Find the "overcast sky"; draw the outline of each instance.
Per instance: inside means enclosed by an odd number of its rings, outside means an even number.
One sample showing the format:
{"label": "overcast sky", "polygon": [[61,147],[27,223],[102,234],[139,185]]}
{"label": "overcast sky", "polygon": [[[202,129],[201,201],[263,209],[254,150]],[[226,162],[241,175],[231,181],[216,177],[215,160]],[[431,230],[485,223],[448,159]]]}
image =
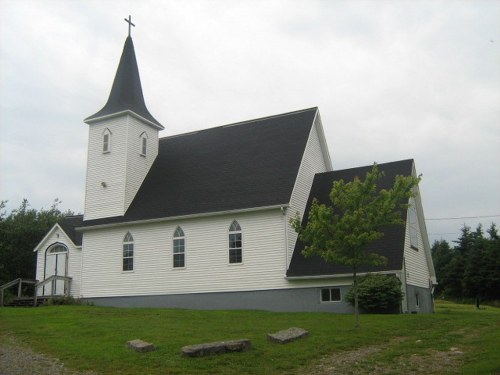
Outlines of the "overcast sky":
{"label": "overcast sky", "polygon": [[55,197],[63,201],[61,208],[83,212],[88,127],[82,120],[100,109],[107,100],[128,29],[124,20],[130,13],[136,26],[132,31],[146,103],[152,115],[166,127],[161,137],[315,106],[319,107],[334,170],[411,158],[415,159],[417,171],[424,175],[420,187],[426,219],[461,218],[456,220],[426,220],[431,243],[437,239],[455,240],[464,223],[475,228],[478,223],[500,222],[500,1],[220,1],[60,1],[0,0],[0,200],[9,200],[8,209],[15,208],[26,197],[34,208],[49,208]]}

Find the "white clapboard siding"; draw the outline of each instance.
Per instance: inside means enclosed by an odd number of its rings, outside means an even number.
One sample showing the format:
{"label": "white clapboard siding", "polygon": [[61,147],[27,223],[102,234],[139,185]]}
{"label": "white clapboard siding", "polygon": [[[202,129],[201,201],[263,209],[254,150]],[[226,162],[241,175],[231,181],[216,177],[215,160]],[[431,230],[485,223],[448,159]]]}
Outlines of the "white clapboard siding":
{"label": "white clapboard siding", "polygon": [[287,214],[287,231],[288,238],[287,265],[289,264],[294,250],[297,234],[294,230],[288,223],[291,218],[294,218],[297,212],[303,217],[306,204],[308,199],[315,174],[332,170],[324,137],[319,113],[318,111],[312,127],[304,153],[296,180]]}
{"label": "white clapboard siding", "polygon": [[[89,134],[86,185],[85,204],[85,220],[89,220],[107,217],[120,216],[124,214],[158,153],[158,131],[129,115],[125,115],[118,117],[104,120],[89,125]],[[143,132],[147,132],[148,138],[148,151],[145,157],[141,155],[141,142],[140,137]],[[110,133],[110,151],[103,154],[103,134],[108,129]]]}
{"label": "white clapboard siding", "polygon": [[[406,269],[406,282],[411,285],[428,288],[431,274],[430,275],[427,257],[427,253],[424,247],[424,239],[423,239],[421,227],[419,225],[417,238],[418,244],[417,249],[412,248],[410,245],[410,230],[409,219],[410,215],[407,215],[404,256]],[[417,219],[419,214],[417,210]]]}
{"label": "white clapboard siding", "polygon": [[81,248],[75,246],[63,230],[56,224],[35,250],[36,250],[36,280],[41,281],[45,280],[45,267],[46,251],[53,245],[58,244],[62,244],[66,246],[68,250],[68,272],[67,276],[72,278],[70,294],[75,297],[79,298],[81,287]]}
{"label": "white clapboard siding", "polygon": [[[284,225],[285,217],[279,209],[228,215],[124,226],[99,230],[89,230],[85,232],[83,260],[84,268],[82,293],[84,297],[92,297],[171,294],[274,289],[290,287],[284,277],[286,256]],[[228,264],[228,229],[234,219],[240,223],[243,236],[243,264]],[[173,268],[173,234],[178,225],[185,232],[186,266],[181,269]],[[134,270],[130,272],[122,272],[122,244],[124,237],[129,230],[134,239]]]}
{"label": "white clapboard siding", "polygon": [[[140,121],[134,117],[128,116],[129,121],[128,134],[128,148],[126,174],[126,185],[124,207],[125,211],[127,210],[146,176],[158,153],[159,142],[158,137],[158,131]],[[142,155],[142,139],[141,137],[144,132],[147,136],[147,150],[146,155]]]}

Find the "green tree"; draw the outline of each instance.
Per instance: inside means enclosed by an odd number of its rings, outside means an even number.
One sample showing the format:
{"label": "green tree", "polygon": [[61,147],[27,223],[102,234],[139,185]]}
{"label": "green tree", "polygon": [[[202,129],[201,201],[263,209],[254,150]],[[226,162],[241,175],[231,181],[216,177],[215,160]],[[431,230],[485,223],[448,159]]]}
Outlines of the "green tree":
{"label": "green tree", "polygon": [[473,231],[467,226],[461,227],[461,235],[456,242],[456,246],[452,250],[446,241],[435,242],[432,248],[432,254],[438,282],[437,292],[445,297],[458,299],[471,298],[484,301],[500,299],[500,239],[495,224],[491,224],[487,231],[489,238],[485,237],[481,224]]}
{"label": "green tree", "polygon": [[440,294],[446,289],[449,282],[451,276],[448,273],[448,266],[454,257],[454,253],[447,241],[443,240],[439,241],[435,241],[431,249],[432,256],[438,283],[436,287],[436,293]]}
{"label": "green tree", "polygon": [[49,209],[42,209],[38,211],[30,206],[25,198],[18,208],[11,211],[8,215],[5,211],[5,201],[0,201],[0,285],[20,277],[31,279],[35,277],[35,257],[33,250],[35,247],[43,238],[52,226],[67,215],[73,214],[69,211],[63,214],[58,207],[61,202],[57,198]]}
{"label": "green tree", "polygon": [[319,255],[327,262],[331,262],[351,267],[353,276],[355,328],[359,328],[359,308],[357,278],[358,269],[365,265],[377,266],[387,263],[386,258],[368,250],[367,245],[383,237],[383,228],[392,225],[400,225],[405,224],[400,214],[409,207],[409,199],[415,196],[416,187],[420,181],[420,177],[408,176],[397,176],[392,187],[388,189],[378,189],[377,184],[383,175],[375,162],[371,171],[367,173],[363,182],[358,177],[348,183],[342,180],[334,182],[329,197],[332,205],[319,204],[317,200],[313,201],[305,227],[301,223],[301,219],[298,214],[290,221],[300,239],[305,245],[303,252],[304,256]]}
{"label": "green tree", "polygon": [[[360,278],[358,285],[358,289],[359,307],[369,312],[376,313],[394,313],[399,311],[403,295],[401,288],[401,281],[393,275],[370,274]],[[354,304],[354,290],[352,289],[346,294],[346,299],[349,303]]]}

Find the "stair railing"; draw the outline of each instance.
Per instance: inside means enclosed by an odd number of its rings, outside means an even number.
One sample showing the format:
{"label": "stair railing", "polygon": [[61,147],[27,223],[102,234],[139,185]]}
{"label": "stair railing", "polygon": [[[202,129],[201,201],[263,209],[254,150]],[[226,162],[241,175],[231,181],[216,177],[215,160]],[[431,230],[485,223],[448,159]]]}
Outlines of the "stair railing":
{"label": "stair railing", "polygon": [[36,294],[36,287],[37,281],[28,279],[19,278],[4,284],[0,287],[0,307],[4,307],[4,292],[5,290],[18,284],[18,288],[17,297],[20,298],[21,296],[23,282],[25,284],[30,284],[35,285],[35,296]]}
{"label": "stair railing", "polygon": [[46,284],[51,283],[55,280],[60,280],[64,281],[64,295],[67,297],[71,296],[70,295],[72,278],[70,277],[61,276],[57,275],[52,275],[46,279],[36,283],[35,285],[34,300],[34,304],[35,308],[37,306],[38,292],[39,287],[43,287]]}

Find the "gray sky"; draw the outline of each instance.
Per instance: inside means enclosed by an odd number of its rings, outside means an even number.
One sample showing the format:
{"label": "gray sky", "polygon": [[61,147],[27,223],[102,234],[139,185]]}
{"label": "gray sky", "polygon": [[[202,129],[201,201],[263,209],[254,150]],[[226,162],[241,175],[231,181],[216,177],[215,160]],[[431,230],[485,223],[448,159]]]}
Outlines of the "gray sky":
{"label": "gray sky", "polygon": [[233,1],[122,1],[0,0],[0,200],[9,200],[8,209],[16,208],[24,197],[36,208],[49,208],[55,197],[63,201],[61,208],[82,212],[83,206],[88,128],[83,119],[101,108],[107,99],[128,30],[124,18],[131,14],[136,27],[132,31],[146,103],[152,115],[166,127],[161,137],[315,106],[319,107],[334,168],[339,169],[412,158],[423,178],[420,188],[427,219],[490,216],[477,219],[427,220],[430,240],[457,238],[461,225],[500,223],[500,1]]}

